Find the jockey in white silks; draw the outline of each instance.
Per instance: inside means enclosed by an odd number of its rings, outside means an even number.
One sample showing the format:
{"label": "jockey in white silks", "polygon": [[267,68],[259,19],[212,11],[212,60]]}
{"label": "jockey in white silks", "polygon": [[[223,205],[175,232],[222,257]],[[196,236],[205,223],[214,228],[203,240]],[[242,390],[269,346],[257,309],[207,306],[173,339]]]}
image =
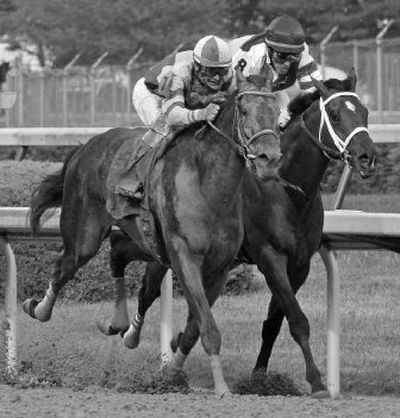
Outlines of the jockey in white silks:
{"label": "jockey in white silks", "polygon": [[262,73],[264,66],[269,65],[272,69],[274,74],[273,87],[281,112],[278,124],[282,129],[290,118],[287,108],[289,101],[298,95],[315,89],[312,82],[311,77],[318,80],[322,80],[322,76],[315,61],[310,55],[308,46],[305,42],[304,30],[298,21],[290,16],[284,15],[274,19],[263,33],[232,40],[230,46],[233,53],[233,67],[243,58],[247,64],[243,72],[245,76]]}
{"label": "jockey in white silks", "polygon": [[[231,92],[234,88],[233,84],[232,55],[229,45],[217,36],[209,35],[199,40],[193,51],[185,51],[168,57],[151,68],[146,75],[135,84],[132,97],[134,107],[139,117],[144,124],[149,126],[150,130],[145,134],[139,148],[133,157],[135,161],[143,160],[143,156],[162,140],[173,137],[177,130],[196,122],[214,120],[220,109],[220,105],[225,102],[228,91]],[[118,188],[119,193],[140,200],[142,196],[143,177],[139,175],[131,184],[120,184]],[[139,163],[137,172],[142,171]]]}

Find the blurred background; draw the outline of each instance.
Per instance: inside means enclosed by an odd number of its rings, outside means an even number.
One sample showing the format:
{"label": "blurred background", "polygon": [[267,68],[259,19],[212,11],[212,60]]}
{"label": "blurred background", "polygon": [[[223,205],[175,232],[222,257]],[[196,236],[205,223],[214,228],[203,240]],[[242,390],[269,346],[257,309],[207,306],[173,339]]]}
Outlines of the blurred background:
{"label": "blurred background", "polygon": [[342,78],[354,66],[358,75],[358,93],[371,112],[370,119],[371,123],[397,122],[400,110],[400,3],[396,0],[319,0],[315,1],[273,0],[205,0],[198,2],[187,0],[0,0],[0,83],[2,63],[10,63],[4,70],[6,74],[2,90],[17,92],[16,105],[4,113],[3,126],[18,127],[43,126],[98,126],[133,125],[137,122],[131,103],[131,94],[134,83],[154,63],[177,49],[191,49],[198,39],[208,34],[214,34],[227,39],[260,32],[278,15],[289,14],[298,19],[304,27],[313,56],[321,65],[325,78]]}

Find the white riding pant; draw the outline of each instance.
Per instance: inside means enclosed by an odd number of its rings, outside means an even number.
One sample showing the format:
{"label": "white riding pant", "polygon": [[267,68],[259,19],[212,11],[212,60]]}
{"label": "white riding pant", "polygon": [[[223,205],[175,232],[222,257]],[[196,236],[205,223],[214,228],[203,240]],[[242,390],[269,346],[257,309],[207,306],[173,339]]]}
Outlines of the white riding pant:
{"label": "white riding pant", "polygon": [[138,80],[133,89],[132,96],[132,100],[133,106],[137,113],[139,117],[144,124],[149,126],[153,124],[156,120],[162,113],[161,108],[161,97],[160,97],[153,93],[146,87],[145,82],[145,78],[143,77]]}

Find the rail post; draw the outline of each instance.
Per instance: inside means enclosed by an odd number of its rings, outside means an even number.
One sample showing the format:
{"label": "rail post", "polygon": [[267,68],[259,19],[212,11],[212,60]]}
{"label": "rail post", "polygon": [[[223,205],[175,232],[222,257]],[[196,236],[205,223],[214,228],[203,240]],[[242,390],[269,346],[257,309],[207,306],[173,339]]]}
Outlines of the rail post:
{"label": "rail post", "polygon": [[319,252],[327,271],[327,389],[332,399],[340,397],[340,312],[339,308],[340,304],[340,278],[338,266],[334,252],[330,249],[328,245],[322,245]]}
{"label": "rail post", "polygon": [[5,237],[0,236],[0,251],[5,255],[6,271],[5,294],[5,316],[4,327],[6,351],[6,359],[7,371],[11,376],[15,376],[17,372],[17,274],[15,258],[14,254],[8,241]]}
{"label": "rail post", "polygon": [[172,356],[172,351],[170,346],[170,342],[172,338],[173,328],[173,294],[172,271],[168,270],[163,280],[161,287],[161,297],[160,332],[161,358],[161,363],[164,364],[168,363]]}

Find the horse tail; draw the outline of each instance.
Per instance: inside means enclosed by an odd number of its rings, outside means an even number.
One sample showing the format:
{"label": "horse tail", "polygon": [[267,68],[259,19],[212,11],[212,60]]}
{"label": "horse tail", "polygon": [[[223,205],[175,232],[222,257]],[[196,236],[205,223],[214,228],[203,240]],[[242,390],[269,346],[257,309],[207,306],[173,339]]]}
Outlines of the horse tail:
{"label": "horse tail", "polygon": [[81,147],[76,147],[66,157],[62,168],[58,171],[45,177],[38,186],[32,193],[31,197],[30,214],[30,221],[31,229],[33,234],[37,233],[40,225],[40,218],[47,209],[60,207],[62,203],[64,182],[65,175],[68,164],[77,151]]}

